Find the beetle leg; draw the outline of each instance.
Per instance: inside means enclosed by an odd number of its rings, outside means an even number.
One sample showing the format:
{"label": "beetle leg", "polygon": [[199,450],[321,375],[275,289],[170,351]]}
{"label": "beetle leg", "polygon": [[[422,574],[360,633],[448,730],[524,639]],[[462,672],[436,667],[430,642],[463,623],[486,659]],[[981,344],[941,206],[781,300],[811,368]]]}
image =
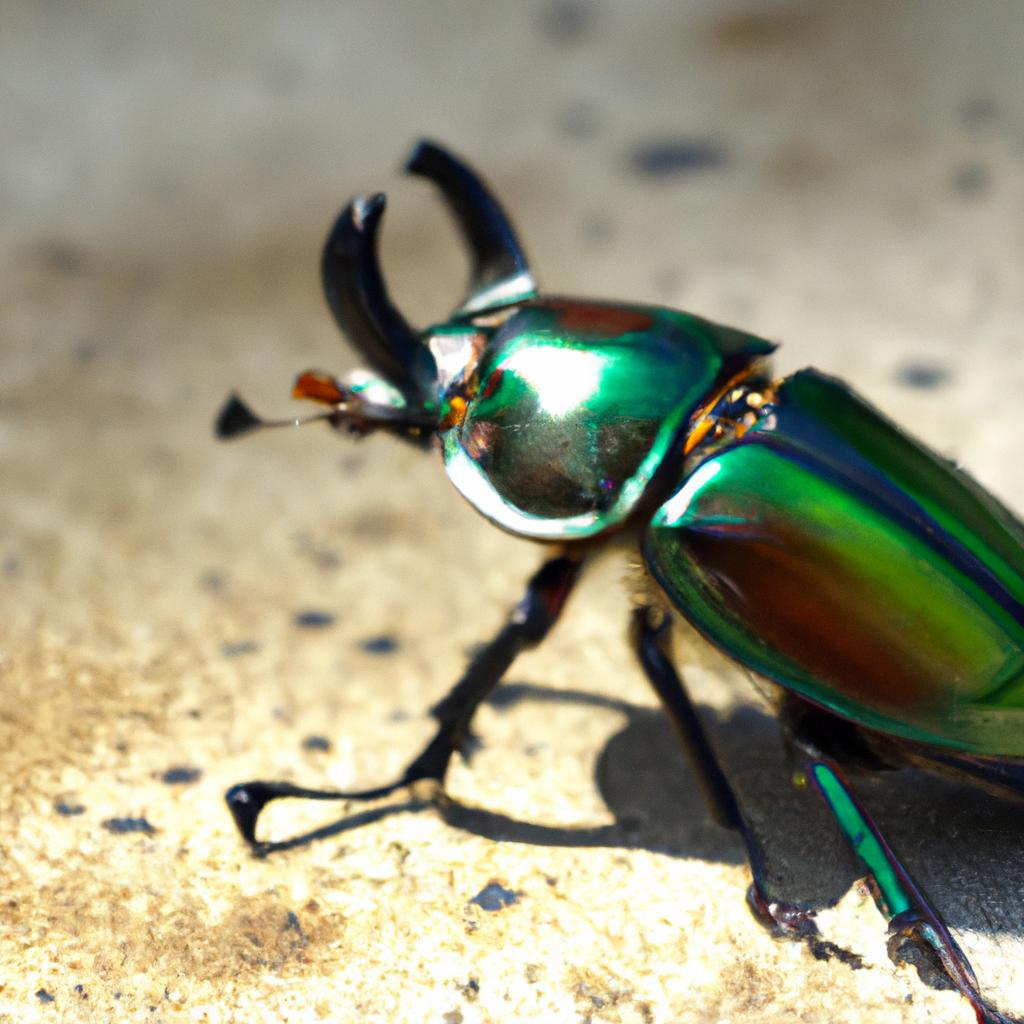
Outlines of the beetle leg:
{"label": "beetle leg", "polygon": [[[635,608],[631,625],[631,640],[644,672],[667,710],[704,789],[708,807],[717,823],[723,827],[742,832],[745,826],[735,794],[716,757],[690,698],[672,662],[669,651],[671,619],[650,606]],[[761,853],[755,841],[747,844],[752,858],[761,859]]]}
{"label": "beetle leg", "polygon": [[[524,595],[496,636],[473,655],[465,672],[445,697],[430,710],[438,725],[437,733],[395,782],[375,788],[356,791],[317,790],[300,787],[284,781],[252,781],[233,786],[224,796],[240,833],[253,850],[261,855],[297,844],[298,839],[272,843],[255,839],[257,820],[264,807],[273,800],[289,797],[319,800],[364,801],[378,799],[427,781],[433,798],[439,794],[453,754],[464,749],[473,715],[499,683],[516,656],[541,642],[556,622],[579,575],[583,563],[580,558],[562,554],[545,562],[529,581]],[[423,800],[413,801],[393,810],[417,809],[425,805]],[[388,812],[383,810],[362,816],[370,822]]]}
{"label": "beetle leg", "polygon": [[[894,964],[906,960],[925,966],[939,969],[946,980],[970,1002],[980,1024],[1012,1024],[1012,1020],[991,1007],[982,996],[972,967],[929,899],[902,864],[864,807],[836,761],[823,753],[805,733],[792,735],[802,762],[798,784],[811,784],[825,802],[852,850],[868,871],[867,884],[878,909],[888,921],[888,953]],[[914,948],[909,956],[905,950],[908,944]]]}
{"label": "beetle leg", "polygon": [[657,693],[677,732],[703,788],[709,809],[717,823],[738,833],[744,844],[753,878],[746,897],[754,915],[777,936],[804,940],[818,959],[838,958],[854,967],[860,967],[860,958],[821,938],[811,910],[773,900],[769,895],[768,870],[763,851],[754,831],[744,817],[733,788],[720,764],[685,686],[674,666],[670,655],[671,619],[652,607],[640,607],[634,611],[631,632],[632,643],[645,674]]}

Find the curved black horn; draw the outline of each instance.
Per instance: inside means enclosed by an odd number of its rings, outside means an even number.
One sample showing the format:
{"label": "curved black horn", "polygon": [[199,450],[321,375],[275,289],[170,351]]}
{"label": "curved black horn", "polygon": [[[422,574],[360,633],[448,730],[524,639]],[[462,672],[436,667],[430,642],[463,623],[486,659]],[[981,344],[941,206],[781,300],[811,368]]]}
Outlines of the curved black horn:
{"label": "curved black horn", "polygon": [[385,204],[384,194],[354,198],[342,211],[328,237],[321,258],[322,281],[327,301],[341,330],[372,366],[416,404],[429,399],[436,376],[433,357],[389,299],[379,268],[376,239]]}
{"label": "curved black horn", "polygon": [[536,286],[522,248],[508,219],[500,205],[477,174],[448,151],[424,139],[416,147],[405,165],[406,172],[429,179],[439,187],[470,249],[472,264],[469,295],[460,308],[464,313],[477,311],[534,295]]}

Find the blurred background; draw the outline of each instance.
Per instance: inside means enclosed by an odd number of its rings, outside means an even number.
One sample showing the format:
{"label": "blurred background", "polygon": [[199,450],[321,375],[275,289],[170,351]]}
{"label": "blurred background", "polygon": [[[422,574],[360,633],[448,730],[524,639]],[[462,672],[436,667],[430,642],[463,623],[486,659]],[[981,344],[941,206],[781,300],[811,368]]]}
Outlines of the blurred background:
{"label": "blurred background", "polygon": [[[252,860],[234,833],[220,794],[250,776],[352,786],[390,778],[431,732],[425,713],[518,596],[540,553],[481,521],[448,486],[437,459],[373,437],[357,445],[314,429],[217,446],[210,423],[233,387],[268,415],[291,415],[290,381],[309,366],[340,373],[354,364],[319,295],[318,249],[337,208],[357,191],[388,191],[382,261],[396,301],[416,324],[446,315],[462,294],[467,263],[435,194],[396,172],[416,138],[434,137],[479,167],[511,213],[545,289],[676,305],[784,342],[777,365],[786,373],[810,363],[839,376],[1022,510],[1024,463],[1019,457],[1024,289],[1024,10],[1018,2],[759,0],[321,3],[55,3],[3,0],[0,39],[0,804],[0,1020],[631,1021],[973,1020],[967,1005],[888,963],[881,919],[856,887],[827,916],[831,937],[865,957],[859,972],[770,939],[746,912],[741,847],[711,822],[626,650],[623,563],[599,565],[549,643],[513,669],[521,699],[480,712],[481,753],[451,774],[455,797],[505,817],[457,828],[430,814],[396,818],[264,861]],[[897,788],[894,807],[930,889],[949,889],[950,915],[989,992],[1024,1012],[1012,865],[1024,818],[947,789],[920,797]],[[746,680],[715,654],[685,646],[679,655],[726,748],[765,739],[756,771],[768,802],[789,792],[769,723],[736,710],[750,695]],[[321,819],[284,806],[269,825],[284,836]],[[507,898],[472,901],[494,883]]]}

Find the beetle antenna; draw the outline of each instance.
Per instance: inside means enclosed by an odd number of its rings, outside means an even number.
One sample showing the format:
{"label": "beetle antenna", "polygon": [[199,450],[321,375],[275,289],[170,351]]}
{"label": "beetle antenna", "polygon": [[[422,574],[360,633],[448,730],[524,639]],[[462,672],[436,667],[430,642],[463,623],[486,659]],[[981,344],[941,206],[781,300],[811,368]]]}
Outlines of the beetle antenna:
{"label": "beetle antenna", "polygon": [[337,421],[337,411],[316,414],[312,416],[270,420],[265,419],[257,415],[236,393],[229,396],[216,419],[214,428],[215,436],[221,440],[228,440],[266,428],[295,427],[318,421]]}

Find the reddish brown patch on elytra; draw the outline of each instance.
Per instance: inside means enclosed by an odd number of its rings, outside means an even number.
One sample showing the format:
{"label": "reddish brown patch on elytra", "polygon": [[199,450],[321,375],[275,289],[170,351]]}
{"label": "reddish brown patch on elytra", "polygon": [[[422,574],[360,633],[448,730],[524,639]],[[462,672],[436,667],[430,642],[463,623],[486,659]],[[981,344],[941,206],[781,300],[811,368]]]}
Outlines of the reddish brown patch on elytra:
{"label": "reddish brown patch on elytra", "polygon": [[817,549],[798,531],[772,530],[770,537],[750,537],[742,525],[723,524],[691,534],[687,539],[691,556],[718,585],[720,604],[730,606],[732,616],[771,650],[791,659],[821,683],[821,688],[875,709],[911,711],[937,705],[944,696],[938,684],[942,678],[941,667],[930,659],[927,644],[893,645],[886,603],[856,587],[854,580],[845,576],[842,565],[829,560],[828,549]]}
{"label": "reddish brown patch on elytra", "polygon": [[567,331],[611,337],[626,333],[645,331],[651,328],[653,320],[650,314],[640,309],[599,304],[554,301],[546,304],[557,314],[559,326]]}

